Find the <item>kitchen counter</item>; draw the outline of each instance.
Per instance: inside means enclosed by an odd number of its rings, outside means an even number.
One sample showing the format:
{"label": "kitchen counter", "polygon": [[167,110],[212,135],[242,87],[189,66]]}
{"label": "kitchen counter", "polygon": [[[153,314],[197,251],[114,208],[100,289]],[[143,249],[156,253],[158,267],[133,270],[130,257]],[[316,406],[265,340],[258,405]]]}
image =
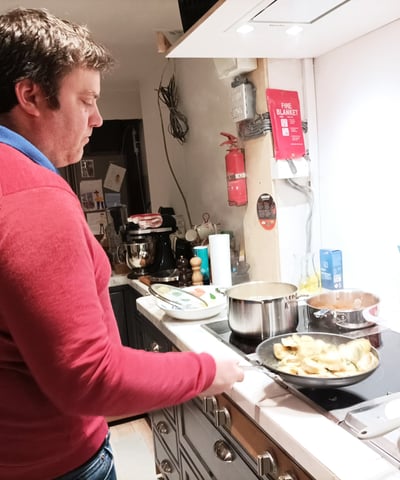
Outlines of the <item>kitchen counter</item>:
{"label": "kitchen counter", "polygon": [[[276,441],[306,470],[318,480],[389,480],[400,479],[400,471],[366,444],[362,442],[283,387],[260,370],[245,370],[245,378],[243,382],[235,384],[231,391],[226,393],[239,407]],[[232,357],[242,364],[248,363],[241,356],[204,329],[201,324],[226,319],[226,312],[205,321],[178,321],[170,318],[157,306],[152,296],[146,295],[147,287],[136,280],[127,279],[127,283],[145,296],[137,300],[137,309],[181,351],[209,352],[216,357]]]}
{"label": "kitchen counter", "polygon": [[148,287],[143,283],[136,279],[129,279],[126,274],[116,274],[114,273],[111,277],[109,283],[110,288],[119,286],[128,285],[135,289],[139,294],[144,295],[148,295]]}

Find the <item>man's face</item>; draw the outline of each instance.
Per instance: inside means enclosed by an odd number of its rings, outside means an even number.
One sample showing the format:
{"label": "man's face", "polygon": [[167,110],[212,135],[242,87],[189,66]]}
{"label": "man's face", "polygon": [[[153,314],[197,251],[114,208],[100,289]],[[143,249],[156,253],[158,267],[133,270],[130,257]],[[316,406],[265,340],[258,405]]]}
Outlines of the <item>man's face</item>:
{"label": "man's face", "polygon": [[83,148],[89,141],[93,128],[101,126],[103,122],[97,106],[97,101],[100,91],[100,73],[94,70],[77,68],[63,78],[61,82],[58,97],[60,107],[56,111],[44,106],[41,110],[40,121],[45,128],[42,132],[40,149],[57,168],[63,167],[79,162],[83,155]]}

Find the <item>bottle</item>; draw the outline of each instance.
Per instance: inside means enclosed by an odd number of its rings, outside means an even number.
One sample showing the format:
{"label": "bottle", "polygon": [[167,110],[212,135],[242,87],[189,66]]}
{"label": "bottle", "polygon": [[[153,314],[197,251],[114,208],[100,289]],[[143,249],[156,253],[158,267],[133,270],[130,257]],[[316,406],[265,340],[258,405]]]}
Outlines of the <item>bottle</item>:
{"label": "bottle", "polygon": [[179,272],[178,281],[178,286],[181,287],[186,287],[191,285],[190,270],[188,267],[188,260],[182,255],[178,258],[177,264],[177,268]]}

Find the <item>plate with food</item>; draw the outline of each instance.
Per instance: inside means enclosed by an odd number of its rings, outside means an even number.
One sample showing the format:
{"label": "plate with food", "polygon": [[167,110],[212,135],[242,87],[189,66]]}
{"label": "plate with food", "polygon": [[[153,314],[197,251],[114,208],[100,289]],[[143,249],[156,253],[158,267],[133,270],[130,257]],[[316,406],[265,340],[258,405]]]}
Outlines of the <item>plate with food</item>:
{"label": "plate with food", "polygon": [[367,338],[359,338],[355,339],[342,335],[326,333],[290,333],[269,338],[258,345],[256,351],[258,362],[287,382],[301,387],[318,388],[331,388],[347,386],[360,382],[370,376],[379,366],[379,353],[371,344]]}
{"label": "plate with food", "polygon": [[161,284],[153,284],[149,290],[156,298],[157,306],[161,309],[168,315],[173,318],[181,320],[198,320],[207,319],[217,315],[227,308],[227,300],[225,295],[219,291],[217,287],[210,285],[193,286],[182,288]]}

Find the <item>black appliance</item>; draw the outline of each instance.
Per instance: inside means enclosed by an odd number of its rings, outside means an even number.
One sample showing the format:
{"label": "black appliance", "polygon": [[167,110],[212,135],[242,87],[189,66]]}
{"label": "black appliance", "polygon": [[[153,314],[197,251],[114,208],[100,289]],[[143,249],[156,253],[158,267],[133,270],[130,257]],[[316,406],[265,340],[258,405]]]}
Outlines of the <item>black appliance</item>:
{"label": "black appliance", "polygon": [[183,30],[185,32],[193,26],[213,5],[217,3],[217,0],[178,0],[179,8]]}
{"label": "black appliance", "polygon": [[145,275],[151,275],[155,277],[171,276],[171,271],[175,269],[176,265],[175,256],[172,249],[170,235],[176,231],[176,222],[173,216],[169,215],[162,215],[163,221],[162,226],[155,228],[142,229],[132,222],[128,222],[122,231],[123,247],[124,252],[123,255],[129,268],[132,268],[127,277],[133,279]]}

